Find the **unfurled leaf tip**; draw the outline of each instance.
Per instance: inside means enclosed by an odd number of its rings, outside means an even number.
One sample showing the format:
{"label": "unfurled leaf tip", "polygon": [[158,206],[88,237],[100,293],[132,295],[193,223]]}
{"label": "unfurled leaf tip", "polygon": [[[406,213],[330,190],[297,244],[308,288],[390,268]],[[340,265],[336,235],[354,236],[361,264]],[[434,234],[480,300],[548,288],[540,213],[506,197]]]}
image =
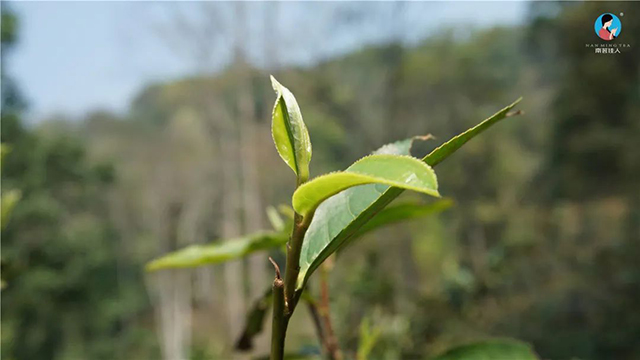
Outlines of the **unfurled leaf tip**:
{"label": "unfurled leaf tip", "polygon": [[275,91],[278,96],[282,94],[281,93],[280,87],[282,86],[276,79],[273,75],[270,75],[270,79],[272,86],[273,90]]}

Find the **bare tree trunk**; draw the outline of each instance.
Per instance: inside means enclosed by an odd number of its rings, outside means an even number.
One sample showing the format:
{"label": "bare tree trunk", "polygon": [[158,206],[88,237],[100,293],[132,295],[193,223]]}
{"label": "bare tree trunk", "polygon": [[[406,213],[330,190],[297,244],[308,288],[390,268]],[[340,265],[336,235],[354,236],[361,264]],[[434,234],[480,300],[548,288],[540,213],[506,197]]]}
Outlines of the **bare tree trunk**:
{"label": "bare tree trunk", "polygon": [[190,296],[191,292],[190,273],[184,270],[170,270],[153,275],[158,277],[158,283],[155,287],[159,288],[159,303],[160,313],[159,315],[162,332],[162,342],[161,347],[164,360],[185,360],[189,358],[189,350],[191,334],[191,317]]}
{"label": "bare tree trunk", "polygon": [[[182,270],[170,270],[151,275],[152,281],[150,285],[152,294],[156,293],[159,304],[159,319],[162,340],[161,347],[163,359],[170,360],[180,360],[190,358],[189,352],[191,329],[191,306],[190,301],[191,291],[190,272]],[[170,203],[167,210],[162,208],[155,214],[156,224],[156,233],[160,238],[164,238],[163,252],[174,251],[178,248],[178,226],[182,210],[181,204]]]}
{"label": "bare tree trunk", "polygon": [[[215,294],[214,290],[215,282],[214,284],[216,270],[214,265],[210,265],[206,266],[202,266],[194,269],[194,298],[196,305],[201,305],[209,309],[213,307]],[[211,220],[207,220],[202,225],[194,236],[194,242],[203,244],[210,243],[213,239],[207,238],[206,234],[208,229],[216,226],[219,224],[211,224]],[[212,204],[208,202],[215,202],[216,197],[212,191],[202,195],[201,199],[205,199],[207,203],[203,204],[201,208],[208,208]],[[209,186],[212,182],[210,178],[208,182],[202,186]]]}
{"label": "bare tree trunk", "polygon": [[[258,164],[256,150],[255,110],[252,102],[250,90],[245,87],[239,95],[239,101],[240,113],[242,118],[240,136],[242,160],[241,159],[243,178],[243,204],[244,206],[245,232],[250,233],[261,229],[263,225],[263,207],[260,189],[260,181],[258,171]],[[265,258],[264,254],[256,254],[249,257],[248,261],[250,278],[250,299],[257,299],[263,294],[264,288],[267,284],[265,276]]]}
{"label": "bare tree trunk", "polygon": [[[238,173],[238,150],[237,141],[233,129],[228,129],[222,133],[220,138],[221,146],[221,156],[224,170],[222,177],[222,187],[223,191],[222,204],[222,235],[224,239],[229,239],[239,236],[240,232],[239,211],[239,193],[240,191]],[[233,261],[225,264],[225,275],[227,302],[227,315],[229,323],[229,333],[232,339],[238,336],[241,330],[245,307],[243,289],[243,267],[241,261]]]}

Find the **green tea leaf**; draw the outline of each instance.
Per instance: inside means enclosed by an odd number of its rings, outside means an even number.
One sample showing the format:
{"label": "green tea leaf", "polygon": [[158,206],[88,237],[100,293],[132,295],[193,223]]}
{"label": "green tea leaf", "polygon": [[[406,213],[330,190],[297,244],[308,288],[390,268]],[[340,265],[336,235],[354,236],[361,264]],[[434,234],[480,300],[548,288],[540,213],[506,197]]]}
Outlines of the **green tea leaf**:
{"label": "green tea leaf", "polygon": [[452,207],[454,203],[452,199],[441,199],[434,202],[427,203],[407,202],[390,205],[381,210],[378,214],[369,221],[363,225],[353,237],[356,238],[385,226],[400,222],[419,218],[440,212]]}
{"label": "green tea leaf", "polygon": [[420,160],[409,156],[397,155],[371,155],[357,161],[344,171],[331,173],[316,178],[302,185],[294,192],[292,201],[295,211],[303,216],[309,215],[326,199],[344,190],[355,186],[367,184],[382,184],[420,192],[439,197],[436,175],[430,167]]}
{"label": "green tea leaf", "polygon": [[363,225],[338,251],[339,254],[365,235],[386,226],[435,214],[445,210],[454,205],[453,199],[440,199],[436,201],[428,203],[410,202],[405,202],[398,204],[391,204],[383,209],[370,220]]}
{"label": "green tea leaf", "polygon": [[432,360],[537,360],[539,359],[528,344],[519,341],[506,339],[508,340],[492,340],[459,346],[449,350]]}
{"label": "green tea leaf", "polygon": [[[316,210],[312,221],[305,235],[299,263],[301,268],[297,284],[297,290],[302,289],[311,274],[324,260],[353,237],[364,224],[371,219],[394,199],[402,193],[403,189],[379,184],[368,184],[347,189],[325,200]],[[506,107],[474,127],[448,141],[423,158],[424,162],[433,167],[452,154],[468,141],[499,121],[507,117],[509,112],[520,100]],[[375,153],[384,154],[410,155],[409,151],[414,138],[383,146]]]}
{"label": "green tea leaf", "polygon": [[299,184],[305,182],[309,176],[309,165],[312,153],[312,147],[308,131],[304,123],[300,109],[294,96],[287,88],[282,85],[271,75],[272,85],[277,95],[272,116],[272,136],[278,153],[285,162],[297,175]]}
{"label": "green tea leaf", "polygon": [[266,316],[272,302],[273,292],[271,286],[264,293],[252,306],[249,312],[248,312],[244,330],[236,343],[236,350],[247,351],[253,349],[253,338],[262,332]]}
{"label": "green tea leaf", "polygon": [[463,146],[467,142],[501,120],[507,117],[521,114],[520,110],[510,115],[509,111],[522,100],[522,97],[492,116],[486,119],[474,127],[452,138],[433,151],[422,159],[430,166],[435,166]]}
{"label": "green tea leaf", "polygon": [[187,268],[220,263],[240,258],[257,251],[265,250],[284,245],[288,238],[286,234],[279,232],[262,231],[236,239],[232,239],[208,245],[192,245],[149,262],[146,266],[146,271],[154,271],[162,269],[177,268]]}

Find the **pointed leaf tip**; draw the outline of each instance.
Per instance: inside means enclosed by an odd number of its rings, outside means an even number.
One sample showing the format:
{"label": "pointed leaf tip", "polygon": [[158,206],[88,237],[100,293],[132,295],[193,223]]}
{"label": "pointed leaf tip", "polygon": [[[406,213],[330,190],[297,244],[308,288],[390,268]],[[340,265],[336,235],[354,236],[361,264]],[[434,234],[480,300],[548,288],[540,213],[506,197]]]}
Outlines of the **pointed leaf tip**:
{"label": "pointed leaf tip", "polygon": [[[325,200],[315,211],[313,220],[305,236],[300,259],[300,273],[297,285],[297,290],[303,288],[309,277],[325,259],[358,234],[360,229],[394,199],[402,193],[403,189],[375,184],[370,184],[353,187],[343,191]],[[451,139],[422,159],[428,165],[435,166],[459,149],[468,141],[508,116],[509,111],[523,99],[519,98],[510,105],[499,111],[479,124]],[[410,155],[410,151],[412,142],[421,138],[412,138],[385,145],[376,151],[375,154],[397,154]]]}
{"label": "pointed leaf tip", "polygon": [[274,106],[272,117],[272,135],[277,151],[286,164],[294,171],[298,178],[298,184],[305,182],[309,176],[309,164],[312,153],[311,141],[298,104],[293,94],[271,75],[271,82],[277,97]]}
{"label": "pointed leaf tip", "polygon": [[457,135],[435,149],[429,154],[422,159],[431,166],[435,166],[452,154],[473,138],[486,130],[496,123],[508,117],[521,114],[519,112],[511,113],[509,112],[523,99],[520,97],[511,104],[475,126],[462,133]]}
{"label": "pointed leaf tip", "polygon": [[280,87],[282,86],[273,75],[270,75],[270,79],[272,86],[273,90],[275,91],[277,95],[280,95]]}

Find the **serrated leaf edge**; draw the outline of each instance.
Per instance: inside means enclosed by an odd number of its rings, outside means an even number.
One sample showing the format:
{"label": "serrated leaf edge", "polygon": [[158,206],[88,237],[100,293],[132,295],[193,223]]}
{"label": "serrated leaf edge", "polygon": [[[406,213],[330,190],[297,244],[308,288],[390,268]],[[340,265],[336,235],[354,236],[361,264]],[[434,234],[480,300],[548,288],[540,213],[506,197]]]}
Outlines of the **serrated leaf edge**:
{"label": "serrated leaf edge", "polygon": [[[319,202],[315,207],[304,212],[300,212],[299,209],[295,209],[294,199],[295,199],[297,193],[304,188],[310,186],[314,181],[339,174],[353,174],[372,180],[369,182],[364,184],[354,185],[357,186],[375,183],[395,187],[399,187],[405,189],[427,194],[436,197],[442,197],[438,191],[438,181],[434,170],[427,164],[418,158],[412,156],[406,155],[378,154],[370,154],[359,159],[343,171],[334,171],[318,176],[299,187],[294,193],[292,199],[292,204],[295,210],[303,215],[303,216],[309,213],[319,206],[323,201],[329,198],[328,197]],[[398,182],[388,181],[380,181],[380,178],[374,177],[368,174],[352,170],[351,167],[372,157],[379,158],[388,158],[392,159],[403,158],[411,159],[415,164],[424,168],[434,177],[435,183],[435,188],[433,192],[422,188],[411,186],[398,186]],[[351,187],[349,187],[339,191],[341,192]]]}
{"label": "serrated leaf edge", "polygon": [[[449,139],[425,156],[420,159],[428,165],[433,167],[463,146],[467,142],[490,127],[494,124],[511,115],[508,112],[516,106],[523,98],[519,97],[517,100],[485,119],[471,128]],[[404,190],[397,188],[389,188],[382,194],[368,207],[362,212],[365,212],[380,201],[386,201],[387,205],[397,197]],[[304,270],[300,272],[296,287],[298,289],[303,289],[309,277],[319,265],[314,262]],[[461,144],[455,147],[450,153],[435,159],[430,162],[430,157],[438,156],[440,151],[460,137],[464,140]],[[409,150],[411,149],[415,140],[420,140],[421,136],[416,136],[409,138],[411,142],[409,146]],[[347,236],[339,246],[343,246],[351,235],[353,235],[358,231],[355,229]],[[326,247],[316,256],[320,257],[323,252],[327,251],[328,247]],[[473,132],[478,132],[466,139],[463,138]],[[391,191],[398,191],[396,194],[388,196]],[[371,218],[377,214],[373,212],[370,217]],[[339,233],[345,232],[348,226]],[[400,140],[395,142],[396,143],[404,140]],[[384,147],[391,144],[385,144]],[[515,115],[522,113],[518,112]]]}

